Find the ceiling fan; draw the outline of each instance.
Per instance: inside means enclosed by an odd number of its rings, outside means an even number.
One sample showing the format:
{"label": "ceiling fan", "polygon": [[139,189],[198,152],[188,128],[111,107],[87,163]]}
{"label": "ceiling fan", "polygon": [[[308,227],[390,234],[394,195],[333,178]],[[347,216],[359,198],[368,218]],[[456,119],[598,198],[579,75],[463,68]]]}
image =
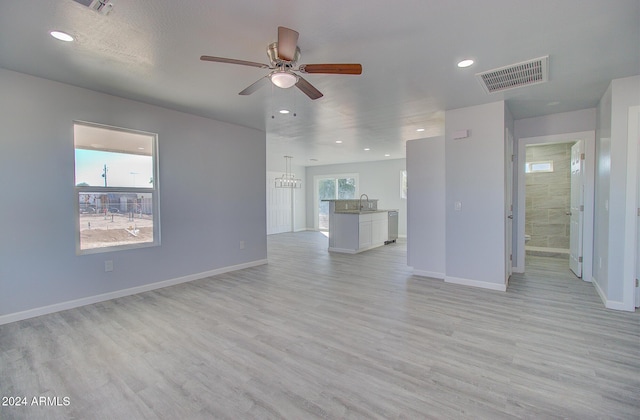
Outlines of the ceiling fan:
{"label": "ceiling fan", "polygon": [[269,81],[281,88],[289,88],[295,86],[313,100],[320,98],[323,94],[302,77],[294,72],[309,74],[336,74],[359,75],[363,72],[361,64],[309,64],[296,66],[300,56],[300,50],[297,44],[299,32],[285,27],[278,27],[278,41],[270,44],[267,49],[267,54],[270,60],[270,65],[261,63],[227,58],[203,55],[199,59],[206,61],[219,62],[249,66],[272,70],[270,73],[241,91],[239,95],[250,95]]}

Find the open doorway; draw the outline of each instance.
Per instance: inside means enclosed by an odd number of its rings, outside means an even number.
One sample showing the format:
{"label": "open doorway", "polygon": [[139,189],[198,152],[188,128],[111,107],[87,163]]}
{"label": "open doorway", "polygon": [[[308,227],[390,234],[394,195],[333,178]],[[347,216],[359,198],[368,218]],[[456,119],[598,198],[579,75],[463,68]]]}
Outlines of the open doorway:
{"label": "open doorway", "polygon": [[324,175],[314,177],[314,229],[324,232],[328,232],[329,226],[329,203],[321,200],[346,199],[356,199],[358,195],[359,180],[358,182],[359,174]]}
{"label": "open doorway", "polygon": [[[531,144],[526,146],[525,179],[525,259],[531,255],[548,257],[558,259],[558,263],[571,267],[576,276],[582,277],[581,241],[581,217],[579,217],[583,182],[578,173],[577,182],[574,181],[574,151],[580,148],[580,141],[572,141],[564,143]],[[577,156],[577,167],[581,164],[580,156]]]}
{"label": "open doorway", "polygon": [[566,261],[566,268],[571,270],[585,281],[591,281],[592,277],[594,182],[595,166],[595,137],[593,131],[558,135],[518,139],[518,209],[516,271],[524,272],[526,255],[557,258]]}

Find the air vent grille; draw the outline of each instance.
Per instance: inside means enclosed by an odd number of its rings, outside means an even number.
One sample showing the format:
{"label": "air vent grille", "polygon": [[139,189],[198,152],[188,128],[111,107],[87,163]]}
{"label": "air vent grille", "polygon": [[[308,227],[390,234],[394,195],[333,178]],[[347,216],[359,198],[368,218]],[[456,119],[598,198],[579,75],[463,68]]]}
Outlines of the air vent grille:
{"label": "air vent grille", "polygon": [[102,14],[106,15],[113,9],[113,4],[108,0],[74,0],[74,1]]}
{"label": "air vent grille", "polygon": [[484,89],[488,93],[492,93],[535,84],[543,83],[548,81],[548,56],[547,56],[499,68],[476,74],[477,77]]}

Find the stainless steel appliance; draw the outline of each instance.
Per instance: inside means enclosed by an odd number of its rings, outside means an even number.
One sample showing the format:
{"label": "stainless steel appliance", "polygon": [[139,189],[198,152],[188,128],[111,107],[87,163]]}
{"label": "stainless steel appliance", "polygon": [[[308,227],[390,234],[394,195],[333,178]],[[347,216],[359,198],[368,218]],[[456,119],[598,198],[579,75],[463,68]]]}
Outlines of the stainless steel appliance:
{"label": "stainless steel appliance", "polygon": [[398,210],[389,210],[388,213],[388,238],[384,244],[395,243],[398,236]]}

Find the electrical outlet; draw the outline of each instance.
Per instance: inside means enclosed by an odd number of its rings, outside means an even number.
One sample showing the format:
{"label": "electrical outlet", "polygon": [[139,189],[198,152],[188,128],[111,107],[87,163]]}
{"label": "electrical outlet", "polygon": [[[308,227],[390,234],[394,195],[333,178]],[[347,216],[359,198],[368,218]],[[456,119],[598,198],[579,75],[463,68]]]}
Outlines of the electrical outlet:
{"label": "electrical outlet", "polygon": [[111,260],[106,260],[104,263],[104,270],[105,272],[109,272],[113,271],[113,261]]}
{"label": "electrical outlet", "polygon": [[245,249],[245,243],[244,241],[240,241],[239,247],[241,250]]}

